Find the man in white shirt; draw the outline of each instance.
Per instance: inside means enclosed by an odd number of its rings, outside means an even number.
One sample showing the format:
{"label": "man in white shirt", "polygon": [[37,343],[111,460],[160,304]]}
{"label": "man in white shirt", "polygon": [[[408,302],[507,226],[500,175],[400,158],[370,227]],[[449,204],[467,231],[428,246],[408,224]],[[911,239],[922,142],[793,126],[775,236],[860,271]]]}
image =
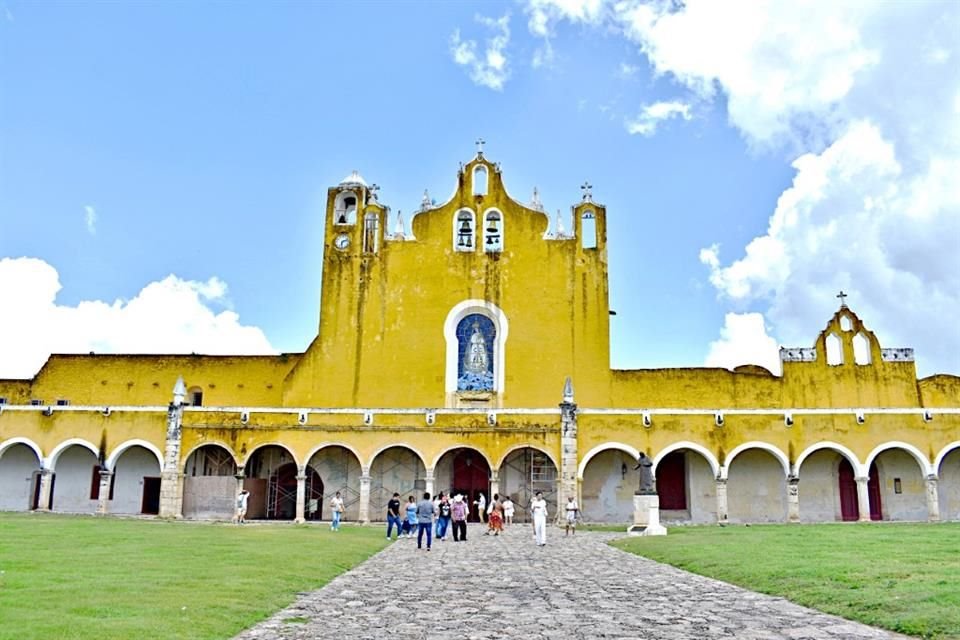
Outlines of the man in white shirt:
{"label": "man in white shirt", "polygon": [[533,522],[536,541],[538,546],[545,546],[546,542],[546,530],[547,504],[542,495],[542,492],[538,491],[531,503],[531,513]]}
{"label": "man in white shirt", "polygon": [[579,513],[579,508],[574,496],[569,496],[568,501],[565,507],[566,511],[566,522],[565,535],[571,535],[571,530],[575,536],[575,531],[576,523]]}

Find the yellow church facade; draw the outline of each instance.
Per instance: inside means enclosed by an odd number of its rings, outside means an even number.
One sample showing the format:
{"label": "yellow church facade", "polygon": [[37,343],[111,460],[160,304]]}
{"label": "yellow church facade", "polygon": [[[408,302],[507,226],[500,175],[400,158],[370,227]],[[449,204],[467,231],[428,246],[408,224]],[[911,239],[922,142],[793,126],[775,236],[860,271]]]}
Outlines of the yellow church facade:
{"label": "yellow church facade", "polygon": [[32,380],[0,380],[0,509],[230,519],[239,490],[251,491],[249,517],[305,521],[329,518],[329,498],[338,490],[345,499],[347,521],[383,520],[392,493],[460,492],[472,500],[501,493],[523,506],[537,490],[545,493],[552,510],[574,494],[588,521],[625,523],[632,519],[638,453],[652,457],[663,521],[672,523],[960,519],[960,376],[941,374],[917,380],[912,349],[886,347],[844,303],[806,347],[781,349],[782,375],[758,367],[610,370],[606,209],[586,189],[572,211],[572,229],[551,222],[536,197],[525,205],[508,196],[499,167],[480,152],[457,172],[456,190],[448,201],[437,205],[427,195],[408,228],[378,201],[377,188],[355,173],[327,192],[319,332],[304,352],[267,356],[143,355],[53,355]]}

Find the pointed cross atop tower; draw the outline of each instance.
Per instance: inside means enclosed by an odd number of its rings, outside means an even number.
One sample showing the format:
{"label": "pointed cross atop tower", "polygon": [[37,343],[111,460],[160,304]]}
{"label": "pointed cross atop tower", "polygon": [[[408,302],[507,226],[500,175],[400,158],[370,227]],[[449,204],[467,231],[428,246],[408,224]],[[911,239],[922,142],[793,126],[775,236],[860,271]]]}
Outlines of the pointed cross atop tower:
{"label": "pointed cross atop tower", "polygon": [[371,200],[376,203],[378,202],[378,194],[380,187],[378,184],[374,183],[368,189],[370,196]]}
{"label": "pointed cross atop tower", "polygon": [[432,207],[432,202],[427,189],[425,189],[421,201],[420,211],[426,211]]}
{"label": "pointed cross atop tower", "polygon": [[589,181],[585,181],[583,185],[580,187],[583,192],[583,200],[588,202],[592,201],[592,186]]}
{"label": "pointed cross atop tower", "polygon": [[839,293],[836,297],[841,300],[841,308],[847,308],[847,306],[845,302],[845,298],[849,296],[847,294],[841,290],[840,291]]}
{"label": "pointed cross atop tower", "polygon": [[540,197],[538,187],[534,186],[532,198],[530,204],[531,208],[539,211],[543,211],[543,206]]}

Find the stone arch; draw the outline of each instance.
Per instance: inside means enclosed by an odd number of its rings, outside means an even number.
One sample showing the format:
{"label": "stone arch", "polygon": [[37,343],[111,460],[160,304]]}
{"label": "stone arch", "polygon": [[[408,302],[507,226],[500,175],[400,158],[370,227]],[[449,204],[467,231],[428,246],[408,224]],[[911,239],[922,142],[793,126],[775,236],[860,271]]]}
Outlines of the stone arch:
{"label": "stone arch", "polygon": [[27,511],[39,507],[40,495],[40,480],[43,457],[39,447],[28,438],[16,437],[0,443],[0,511]]}
{"label": "stone arch", "polygon": [[[292,450],[285,445],[277,442],[267,442],[259,445],[249,452],[243,464],[243,488],[249,491],[247,519],[291,520],[295,518],[297,507],[298,476],[306,471]],[[310,494],[305,496],[308,500],[313,494],[314,474],[306,474],[308,478],[306,488]]]}
{"label": "stone arch", "polygon": [[512,446],[505,450],[504,454],[500,458],[495,468],[499,469],[510,455],[516,451],[529,448],[540,452],[548,457],[555,467],[559,468],[558,462],[554,455],[549,452],[546,447],[533,444],[518,444]]}
{"label": "stone arch", "polygon": [[509,496],[516,506],[515,515],[515,522],[529,522],[530,516],[528,508],[537,491],[541,492],[547,504],[548,513],[557,514],[557,480],[559,476],[559,468],[555,460],[541,447],[527,444],[512,446],[501,459],[493,475],[498,481],[498,491],[501,496]]}
{"label": "stone arch", "polygon": [[220,440],[212,440],[199,443],[193,446],[183,457],[183,466],[179,469],[182,474],[185,470],[186,464],[190,457],[192,455],[204,447],[211,446],[216,446],[221,448],[229,453],[238,469],[242,467],[236,453],[231,446]]}
{"label": "stone arch", "polygon": [[93,454],[95,458],[99,458],[100,453],[98,447],[87,441],[80,438],[71,438],[62,442],[53,449],[44,463],[44,468],[55,470],[57,461],[62,453],[70,447],[75,445],[83,447],[87,449]]}
{"label": "stone arch", "polygon": [[783,468],[784,473],[784,477],[789,476],[791,471],[789,460],[785,454],[776,446],[760,441],[751,441],[740,445],[734,448],[731,452],[727,454],[724,464],[721,468],[721,478],[725,480],[728,476],[730,466],[736,456],[750,449],[761,449],[773,455]]}
{"label": "stone arch", "polygon": [[7,449],[17,444],[22,444],[33,450],[37,457],[40,464],[43,465],[44,459],[41,448],[36,443],[29,439],[24,437],[12,437],[0,443],[0,459]]}
{"label": "stone arch", "polygon": [[940,450],[940,452],[936,455],[934,464],[932,469],[934,473],[938,475],[943,461],[953,450],[960,448],[960,441],[956,441],[950,443]]}
{"label": "stone arch", "polygon": [[155,457],[161,470],[163,469],[164,463],[163,453],[153,444],[148,441],[140,439],[132,439],[122,443],[115,448],[109,457],[106,462],[107,469],[114,470],[116,462],[123,453],[134,446],[139,446],[151,452]]}
{"label": "stone arch", "polygon": [[[461,493],[470,506],[483,494],[485,502],[489,505],[492,496],[490,483],[496,473],[487,454],[479,448],[463,443],[445,449],[437,455],[433,462],[434,492]],[[468,519],[476,522],[479,517],[477,511],[471,507]]]}
{"label": "stone arch", "polygon": [[705,458],[711,469],[715,478],[720,476],[720,463],[713,454],[706,448],[699,444],[688,441],[682,441],[671,444],[659,451],[653,460],[653,466],[651,470],[655,474],[660,462],[669,454],[675,451],[686,449],[694,451],[698,453]]}
{"label": "stone arch", "polygon": [[408,495],[413,495],[418,501],[427,486],[427,469],[422,453],[409,445],[399,443],[382,447],[375,452],[364,472],[370,475],[370,491],[369,512],[371,516],[378,519],[385,518],[387,504],[394,492],[400,493],[404,502]]}
{"label": "stone arch", "polygon": [[365,472],[369,472],[369,467],[364,467],[360,455],[353,446],[341,442],[324,442],[311,450],[306,457],[306,466],[314,471],[320,478],[320,496],[306,502],[304,511],[306,520],[319,520],[333,517],[329,510],[330,501],[339,491],[344,504],[343,519],[350,521],[358,521],[360,516],[360,495],[361,477]]}
{"label": "stone arch", "polygon": [[421,463],[427,468],[426,465],[427,460],[420,450],[407,443],[396,443],[382,446],[373,452],[367,464],[364,468],[366,472],[368,472],[379,455],[388,450],[395,447],[407,449],[414,453]]}
{"label": "stone arch", "polygon": [[[239,468],[234,451],[227,444],[217,441],[207,441],[193,447],[184,458],[183,469],[183,491],[182,514],[186,518],[231,520],[234,516],[238,487],[236,475]],[[227,459],[216,459],[207,452],[212,449],[223,452]],[[198,462],[204,463],[201,472],[197,473]],[[203,452],[203,457],[200,461],[195,458]],[[228,459],[232,464],[227,467]],[[209,473],[211,466],[214,473]]]}
{"label": "stone arch", "polygon": [[882,452],[892,449],[902,449],[911,455],[917,462],[924,477],[928,476],[935,472],[931,467],[930,461],[926,457],[919,449],[912,445],[901,441],[891,441],[877,446],[867,457],[862,468],[869,469],[870,466]]}
{"label": "stone arch", "polygon": [[509,324],[506,314],[494,303],[479,299],[467,299],[453,306],[448,313],[443,326],[443,333],[446,345],[445,393],[455,393],[457,389],[459,357],[459,342],[455,331],[461,320],[470,314],[480,314],[489,318],[494,323],[495,337],[492,357],[494,361],[493,372],[495,393],[503,393],[505,381],[505,346],[509,333]]}
{"label": "stone arch", "polygon": [[960,520],[960,440],[946,445],[937,455],[934,470],[938,478],[938,501],[941,520],[954,521]]}
{"label": "stone arch", "polygon": [[584,455],[578,467],[577,478],[582,481],[584,472],[588,463],[592,458],[601,453],[608,450],[618,450],[628,454],[635,460],[639,457],[639,450],[629,445],[617,442],[608,442],[594,447]]}
{"label": "stone arch", "polygon": [[865,469],[854,452],[848,448],[838,443],[830,441],[821,441],[809,446],[800,453],[793,466],[793,475],[799,478],[801,465],[809,456],[818,451],[828,449],[836,452],[847,459],[857,474],[862,476],[866,474]]}
{"label": "stone arch", "polygon": [[286,451],[297,465],[299,469],[303,469],[295,454],[287,445],[276,441],[271,441],[269,442],[259,444],[249,451],[247,454],[238,465],[239,468],[245,469],[256,452],[267,447],[274,446],[278,447]]}
{"label": "stone arch", "polygon": [[431,468],[435,469],[440,460],[447,454],[459,449],[469,449],[478,452],[483,458],[486,463],[491,469],[495,468],[491,461],[489,456],[477,447],[467,443],[459,443],[445,448],[438,453],[433,459]]}

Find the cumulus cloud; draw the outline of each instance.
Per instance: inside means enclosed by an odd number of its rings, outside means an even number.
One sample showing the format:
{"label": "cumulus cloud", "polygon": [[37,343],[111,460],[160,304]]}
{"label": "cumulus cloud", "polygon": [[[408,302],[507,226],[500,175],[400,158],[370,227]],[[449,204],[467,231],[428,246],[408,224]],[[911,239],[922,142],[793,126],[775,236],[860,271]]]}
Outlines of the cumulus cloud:
{"label": "cumulus cloud", "polygon": [[740,365],[751,364],[763,366],[775,374],[779,374],[781,370],[778,345],[775,339],[767,334],[764,318],[761,313],[728,313],[725,317],[724,327],[720,330],[720,339],[710,343],[708,353],[705,362],[706,366],[732,369]]}
{"label": "cumulus cloud", "polygon": [[510,16],[508,12],[502,17],[495,19],[477,15],[474,20],[495,34],[486,41],[486,48],[482,53],[476,40],[463,40],[459,29],[455,30],[451,38],[451,54],[455,63],[468,68],[471,81],[499,92],[510,75],[510,71],[506,51],[510,38],[509,20]]}
{"label": "cumulus cloud", "polygon": [[703,0],[676,2],[609,1],[588,16],[569,9],[561,0],[534,0],[527,5],[541,17],[534,34],[551,33],[558,19],[597,25],[614,30],[635,46],[656,72],[690,93],[690,100],[726,105],[728,121],[755,150],[792,153],[795,179],[772,208],[767,229],[743,247],[705,247],[699,254],[720,297],[734,306],[761,308],[768,325],[785,345],[809,345],[835,304],[834,296],[841,287],[851,295],[847,302],[876,333],[884,346],[915,346],[921,376],[939,371],[960,372],[960,334],[954,318],[960,317],[960,190],[960,76],[955,69],[960,50],[960,6],[955,3],[801,3],[765,2],[726,4]]}
{"label": "cumulus cloud", "polygon": [[625,124],[629,133],[642,135],[648,137],[654,134],[658,126],[667,120],[678,117],[687,120],[691,120],[690,105],[679,101],[661,101],[643,106],[638,116]]}
{"label": "cumulus cloud", "polygon": [[84,206],[85,214],[85,223],[88,233],[92,235],[96,234],[97,213],[94,207],[90,205]]}
{"label": "cumulus cloud", "polygon": [[276,352],[260,328],[241,325],[238,314],[229,310],[215,311],[212,306],[223,306],[227,292],[227,285],[214,276],[205,282],[184,280],[173,275],[147,285],[132,299],[109,303],[97,300],[81,301],[75,306],[57,304],[56,298],[61,286],[56,269],[45,261],[33,258],[0,258],[0,288],[9,299],[17,301],[16,313],[0,313],[0,378],[30,378],[37,372],[51,353],[144,353],[271,354]]}

